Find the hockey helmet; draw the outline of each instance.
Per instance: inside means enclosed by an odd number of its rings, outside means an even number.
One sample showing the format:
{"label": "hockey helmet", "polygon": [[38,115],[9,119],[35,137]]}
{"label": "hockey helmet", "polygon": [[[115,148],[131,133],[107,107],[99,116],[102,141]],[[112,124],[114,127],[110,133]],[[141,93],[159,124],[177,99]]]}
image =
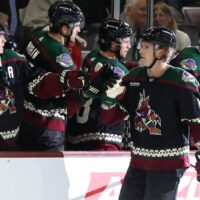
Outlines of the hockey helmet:
{"label": "hockey helmet", "polygon": [[99,43],[102,44],[107,45],[107,47],[111,47],[110,46],[111,41],[114,41],[119,44],[121,43],[121,39],[124,38],[133,36],[132,35],[132,31],[128,23],[127,23],[123,21],[110,18],[110,19],[105,20],[105,21],[102,25],[99,30]]}
{"label": "hockey helmet", "polygon": [[157,48],[164,47],[170,47],[175,48],[176,44],[176,38],[175,34],[171,29],[162,27],[151,27],[153,28],[149,28],[144,31],[141,37],[142,41],[146,41],[151,42],[156,45],[159,47]]}
{"label": "hockey helmet", "polygon": [[5,44],[5,49],[9,49],[13,51],[20,52],[19,46],[18,46],[17,42],[12,39],[8,39],[6,43]]}
{"label": "hockey helmet", "polygon": [[70,28],[73,28],[74,23],[81,22],[81,29],[85,24],[85,19],[83,14],[81,10],[77,5],[70,1],[57,1],[51,5],[48,11],[48,15],[50,20],[50,27],[57,29],[61,27],[62,25],[66,25]]}

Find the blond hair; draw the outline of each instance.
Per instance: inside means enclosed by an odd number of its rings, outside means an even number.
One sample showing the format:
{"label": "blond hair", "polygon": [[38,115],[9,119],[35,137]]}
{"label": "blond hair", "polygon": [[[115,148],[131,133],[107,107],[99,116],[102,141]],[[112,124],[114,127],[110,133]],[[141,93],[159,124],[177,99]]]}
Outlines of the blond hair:
{"label": "blond hair", "polygon": [[168,29],[169,28],[175,32],[176,32],[177,28],[177,24],[175,16],[172,10],[169,5],[163,2],[157,2],[154,6],[154,13],[156,9],[160,9],[164,14],[169,16],[171,17],[171,21],[168,25]]}

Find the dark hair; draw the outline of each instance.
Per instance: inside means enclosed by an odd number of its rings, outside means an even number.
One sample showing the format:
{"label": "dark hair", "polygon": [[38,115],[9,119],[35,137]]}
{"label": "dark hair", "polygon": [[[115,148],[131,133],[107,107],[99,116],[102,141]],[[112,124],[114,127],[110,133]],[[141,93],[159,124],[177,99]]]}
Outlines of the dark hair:
{"label": "dark hair", "polygon": [[121,20],[117,20],[112,18],[105,20],[103,24],[101,26],[99,30],[99,43],[100,49],[104,51],[110,49],[111,41],[114,41],[119,44],[121,43],[121,39],[127,37],[131,37],[132,35],[132,31],[129,25],[125,22]]}

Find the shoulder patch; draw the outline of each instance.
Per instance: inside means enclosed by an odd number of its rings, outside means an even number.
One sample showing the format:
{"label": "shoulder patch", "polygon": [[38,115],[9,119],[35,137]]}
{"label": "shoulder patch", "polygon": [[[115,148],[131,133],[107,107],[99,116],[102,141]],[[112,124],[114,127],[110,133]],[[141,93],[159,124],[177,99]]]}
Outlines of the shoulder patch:
{"label": "shoulder patch", "polygon": [[195,77],[186,71],[183,71],[182,76],[182,80],[185,82],[195,82],[196,78],[195,80]]}
{"label": "shoulder patch", "polygon": [[62,66],[67,68],[73,66],[73,61],[70,55],[69,55],[65,53],[61,54],[60,55],[56,57],[56,62],[60,64]]}
{"label": "shoulder patch", "polygon": [[191,58],[187,58],[189,59],[185,59],[181,61],[180,65],[181,65],[183,69],[187,70],[194,71],[198,68],[197,67],[195,60]]}

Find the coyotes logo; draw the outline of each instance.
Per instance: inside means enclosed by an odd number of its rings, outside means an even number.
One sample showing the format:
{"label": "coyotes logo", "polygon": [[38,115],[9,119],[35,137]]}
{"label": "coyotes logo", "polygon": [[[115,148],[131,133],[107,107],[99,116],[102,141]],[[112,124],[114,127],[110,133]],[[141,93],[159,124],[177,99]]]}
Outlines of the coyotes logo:
{"label": "coyotes logo", "polygon": [[143,132],[144,130],[148,129],[151,135],[161,135],[161,129],[160,131],[161,124],[161,120],[160,118],[153,109],[152,110],[149,104],[149,96],[147,97],[145,97],[145,93],[144,90],[142,95],[140,92],[140,99],[138,104],[138,108],[136,110],[135,124],[135,129],[139,131],[139,132]]}
{"label": "coyotes logo", "polygon": [[10,111],[10,114],[15,113],[16,113],[16,107],[14,106],[15,102],[15,98],[13,97],[15,97],[12,91],[6,88],[0,88],[0,116],[8,110]]}

